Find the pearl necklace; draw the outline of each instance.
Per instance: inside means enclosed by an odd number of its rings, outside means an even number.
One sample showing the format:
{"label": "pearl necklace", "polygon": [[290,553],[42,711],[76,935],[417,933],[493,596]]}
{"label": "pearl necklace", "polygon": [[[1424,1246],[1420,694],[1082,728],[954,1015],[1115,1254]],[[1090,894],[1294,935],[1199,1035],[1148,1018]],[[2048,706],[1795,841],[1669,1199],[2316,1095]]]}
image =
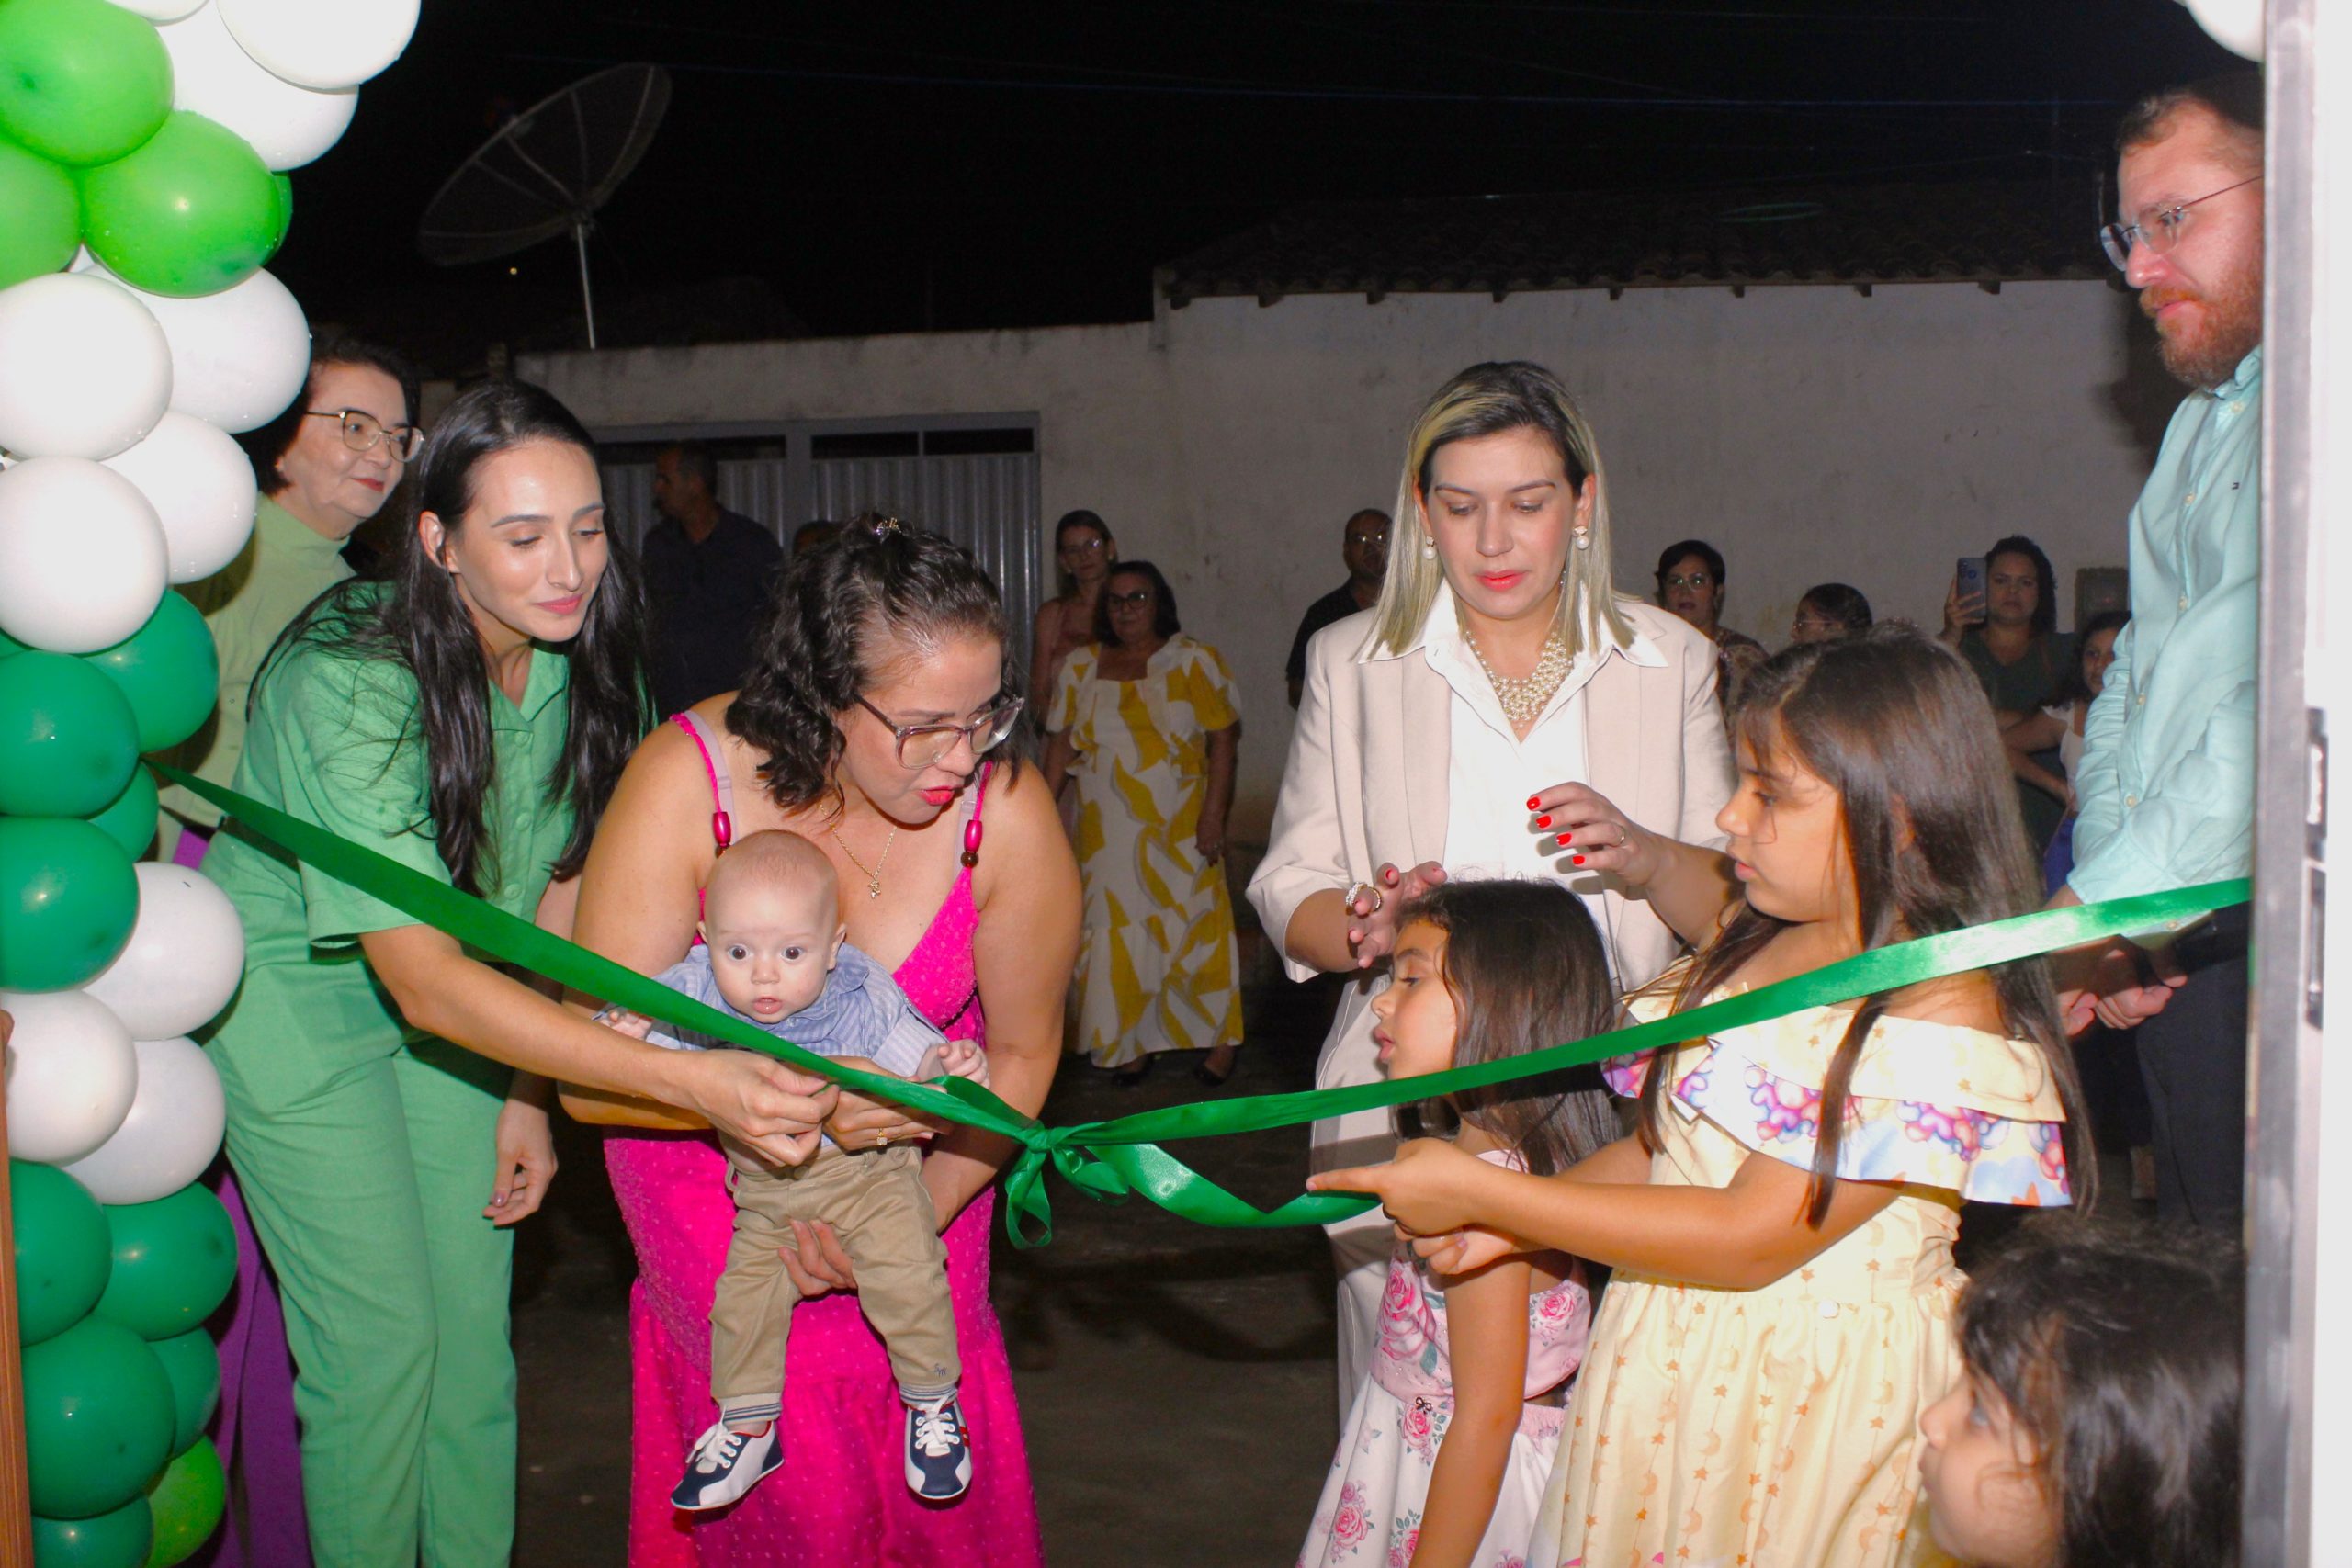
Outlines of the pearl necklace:
{"label": "pearl necklace", "polygon": [[1556,628],[1548,636],[1534,669],[1528,676],[1513,678],[1498,674],[1465,626],[1463,636],[1493,688],[1503,713],[1516,729],[1532,724],[1565,681],[1573,664],[1563,637]]}

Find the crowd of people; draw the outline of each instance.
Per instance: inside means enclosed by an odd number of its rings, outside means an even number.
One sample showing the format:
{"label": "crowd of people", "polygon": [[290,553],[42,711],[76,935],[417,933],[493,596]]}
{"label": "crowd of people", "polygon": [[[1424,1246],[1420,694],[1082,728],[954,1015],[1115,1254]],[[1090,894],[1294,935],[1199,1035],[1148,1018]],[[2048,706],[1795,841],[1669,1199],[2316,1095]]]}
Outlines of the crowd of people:
{"label": "crowd of people", "polygon": [[[1176,583],[1082,511],[1054,531],[1062,582],[1021,647],[994,583],[956,545],[878,514],[777,542],[718,505],[707,452],[665,451],[644,558],[614,544],[590,434],[545,390],[490,380],[418,430],[414,376],[386,350],[322,336],[301,403],[251,441],[266,499],[248,556],[195,592],[221,646],[221,718],[184,758],[198,772],[865,1073],[979,1077],[1018,1111],[1039,1113],[1068,1044],[1129,1084],[1180,1050],[1211,1087],[1233,1073],[1243,1013],[1227,859],[1240,711],[1225,657],[1182,628]],[[2208,1564],[2235,1562],[2245,924],[2230,916],[1707,1032],[1637,1057],[1317,1122],[1310,1186],[1376,1196],[1382,1210],[1334,1228],[1342,1433],[1301,1562],[1565,1567],[1588,1562]],[[1316,1079],[1325,1089],[1494,1061],[1724,999],[1892,944],[2027,912],[2245,874],[2249,852],[2261,349],[2259,87],[2230,80],[2156,96],[2125,120],[2110,246],[2188,393],[2129,526],[2132,609],[2060,637],[2048,558],[2021,535],[1986,551],[1982,592],[1955,579],[1939,637],[1886,623],[1846,583],[1809,589],[1779,654],[1723,625],[1727,561],[1701,538],[1660,553],[1654,604],[1619,592],[1601,442],[1562,378],[1526,361],[1473,365],[1440,388],[1408,430],[1394,504],[1343,525],[1344,582],[1308,611],[1287,672],[1296,715],[1270,841],[1247,893],[1290,976],[1341,977]],[[503,1562],[513,1548],[516,1437],[510,1239],[555,1177],[551,1111],[606,1127],[605,1167],[634,1246],[631,1564],[1037,1562],[1043,1555],[1012,1378],[989,1295],[989,1227],[1008,1143],[515,973],[175,795],[168,850],[220,883],[248,933],[244,985],[205,1041],[227,1096],[227,1164],[282,1295],[300,1465],[262,1438],[236,1448],[256,1562],[285,1529],[322,1565]],[[1969,1281],[1953,1261],[1964,1205],[2087,1208],[2098,1183],[2088,1081],[2144,1156],[2157,1227],[2041,1230]],[[411,506],[390,558],[355,577],[337,552],[405,478]]]}

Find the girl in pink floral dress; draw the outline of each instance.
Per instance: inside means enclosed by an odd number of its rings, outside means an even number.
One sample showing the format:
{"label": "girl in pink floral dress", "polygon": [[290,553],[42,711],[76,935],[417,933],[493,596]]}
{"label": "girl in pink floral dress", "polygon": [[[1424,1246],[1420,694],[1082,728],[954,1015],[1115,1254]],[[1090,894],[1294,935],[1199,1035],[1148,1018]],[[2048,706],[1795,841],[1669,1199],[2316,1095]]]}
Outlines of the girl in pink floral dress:
{"label": "girl in pink floral dress", "polygon": [[[1583,1356],[1591,1314],[1582,1266],[1559,1252],[1511,1257],[1455,1277],[1434,1273],[1400,1240],[1390,1263],[1377,1355],[1356,1397],[1300,1561],[1301,1568],[1521,1568],[1562,1428],[1566,1386]],[[1400,1078],[1510,1056],[1606,1031],[1615,1006],[1602,944],[1579,898],[1555,882],[1491,881],[1441,886],[1404,911],[1389,988],[1373,1002],[1380,1062]],[[1598,1076],[1565,1076],[1451,1096],[1399,1110],[1400,1130],[1409,1138],[1430,1127],[1480,1158],[1519,1171],[1553,1175],[1608,1144],[1615,1130]]]}

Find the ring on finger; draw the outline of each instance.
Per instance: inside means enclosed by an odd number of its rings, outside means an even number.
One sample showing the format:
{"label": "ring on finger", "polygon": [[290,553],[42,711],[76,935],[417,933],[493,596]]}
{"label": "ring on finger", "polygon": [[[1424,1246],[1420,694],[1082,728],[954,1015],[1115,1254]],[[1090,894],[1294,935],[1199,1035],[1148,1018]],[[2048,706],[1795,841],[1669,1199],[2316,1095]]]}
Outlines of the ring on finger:
{"label": "ring on finger", "polygon": [[1620,848],[1627,847],[1631,841],[1628,828],[1622,821],[1619,825],[1620,836]]}

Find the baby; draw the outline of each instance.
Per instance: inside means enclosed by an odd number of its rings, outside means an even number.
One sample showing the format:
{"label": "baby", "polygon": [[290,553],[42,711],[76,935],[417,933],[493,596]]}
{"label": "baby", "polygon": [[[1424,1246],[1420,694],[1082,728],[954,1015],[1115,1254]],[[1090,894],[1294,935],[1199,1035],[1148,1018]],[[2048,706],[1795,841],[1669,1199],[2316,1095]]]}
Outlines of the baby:
{"label": "baby", "polygon": [[[971,1479],[968,1437],[957,1401],[960,1362],[935,1210],[921,1179],[921,1151],[912,1145],[845,1150],[827,1139],[807,1165],[779,1168],[722,1134],[736,1206],[734,1235],[712,1307],[712,1390],[720,1418],[698,1438],[672,1502],[682,1510],[714,1509],[737,1500],[784,1461],[777,1425],[791,1313],[800,1296],[779,1254],[793,1244],[793,1220],[830,1222],[856,1270],[861,1308],[887,1345],[906,1413],[906,1481],[916,1495],[939,1502],[961,1495]],[[921,1081],[951,1074],[987,1082],[984,1055],[968,1041],[945,1041],[873,959],[845,942],[835,872],[821,852],[801,835],[774,829],[747,836],[720,857],[706,886],[701,947],[656,977],[668,987],[718,1008],[820,1055],[865,1058],[878,1068]],[[609,1009],[605,1020],[622,1032],[675,1049],[718,1048],[726,1043],[690,1032],[668,1036],[639,1016]]]}

